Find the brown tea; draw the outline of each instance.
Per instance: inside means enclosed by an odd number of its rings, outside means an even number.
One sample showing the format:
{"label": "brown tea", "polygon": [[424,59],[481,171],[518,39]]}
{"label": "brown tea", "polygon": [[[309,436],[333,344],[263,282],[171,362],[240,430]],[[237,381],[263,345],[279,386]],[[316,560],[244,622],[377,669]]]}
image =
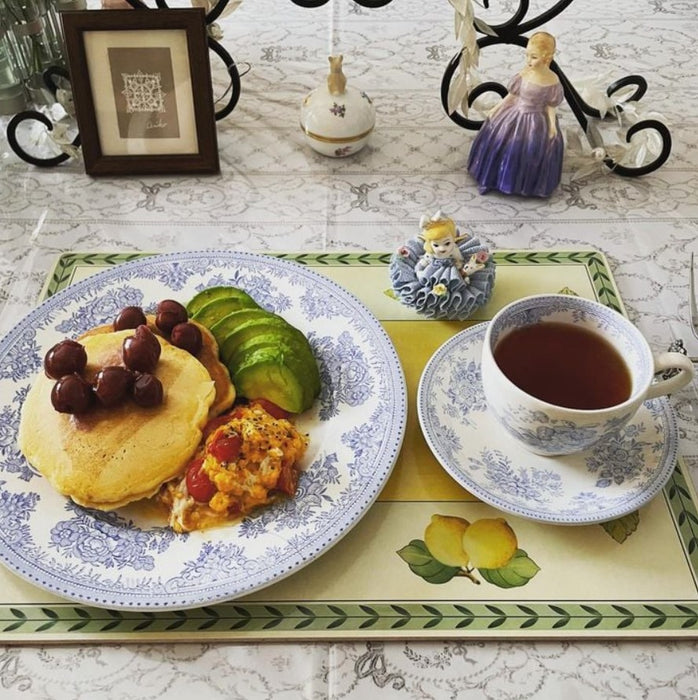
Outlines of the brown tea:
{"label": "brown tea", "polygon": [[510,380],[525,392],[551,404],[569,408],[588,410],[610,407],[624,402],[631,395],[632,383],[630,372],[620,353],[604,338],[589,330],[571,324],[556,322],[543,322],[520,328],[513,331],[498,343],[494,351],[495,360],[502,371]]}

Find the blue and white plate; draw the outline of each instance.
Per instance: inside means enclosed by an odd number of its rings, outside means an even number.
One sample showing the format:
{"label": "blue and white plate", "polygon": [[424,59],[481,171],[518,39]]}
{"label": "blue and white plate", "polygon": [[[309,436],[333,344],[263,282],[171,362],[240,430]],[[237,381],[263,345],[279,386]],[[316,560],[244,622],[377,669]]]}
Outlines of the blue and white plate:
{"label": "blue and white plate", "polygon": [[487,324],[483,323],[460,332],[439,348],[426,365],[418,389],[418,415],[423,434],[437,460],[452,477],[477,498],[505,512],[538,521],[569,525],[602,522],[620,517],[641,507],[658,494],[672,473],[677,459],[678,434],[673,410],[665,397],[645,402],[633,420],[614,436],[581,453],[562,457],[539,456],[527,451],[506,434],[488,412],[481,382],[481,352]]}
{"label": "blue and white plate", "polygon": [[[393,344],[375,317],[356,298],[327,278],[301,265],[267,256],[232,252],[202,251],[145,258],[98,273],[53,296],[24,318],[0,343],[0,561],[23,578],[66,598],[103,607],[151,610],[195,607],[248,594],[295,572],[325,552],[355,525],[380,493],[396,461],[406,426],[406,385]],[[105,514],[83,509],[59,494],[24,460],[16,444],[21,404],[49,348],[58,341],[114,319],[122,307],[135,304],[151,311],[159,301],[170,297],[185,302],[203,287],[228,283],[246,290],[263,306],[278,313],[306,333],[319,361],[323,389],[313,408],[298,418],[299,429],[311,436],[297,495],[234,525],[178,536],[144,508],[135,506]]]}

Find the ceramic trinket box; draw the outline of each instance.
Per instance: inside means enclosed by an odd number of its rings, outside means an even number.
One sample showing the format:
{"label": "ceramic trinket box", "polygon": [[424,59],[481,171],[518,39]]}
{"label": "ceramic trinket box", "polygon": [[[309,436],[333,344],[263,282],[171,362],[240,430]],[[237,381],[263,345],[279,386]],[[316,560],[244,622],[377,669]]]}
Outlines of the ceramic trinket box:
{"label": "ceramic trinket box", "polygon": [[307,142],[313,149],[322,154],[333,157],[344,157],[355,153],[362,149],[366,144],[375,124],[375,107],[366,93],[348,84],[342,70],[343,55],[329,56],[330,70],[325,83],[309,93],[302,101],[300,123]]}
{"label": "ceramic trinket box", "polygon": [[422,216],[420,220],[420,233],[400,247],[392,256],[389,269],[394,296],[404,304],[413,307],[420,313],[432,319],[466,320],[478,308],[489,300],[494,286],[495,276],[495,263],[488,249],[478,239],[467,234],[461,235],[453,220],[443,216],[439,210],[434,216]]}

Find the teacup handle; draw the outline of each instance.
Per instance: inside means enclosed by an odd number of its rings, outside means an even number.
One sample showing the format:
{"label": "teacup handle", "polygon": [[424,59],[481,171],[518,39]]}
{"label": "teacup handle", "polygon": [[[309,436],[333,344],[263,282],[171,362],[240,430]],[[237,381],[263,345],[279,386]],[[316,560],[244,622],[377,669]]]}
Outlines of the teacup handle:
{"label": "teacup handle", "polygon": [[692,361],[686,356],[680,353],[674,352],[665,352],[654,356],[655,373],[673,369],[679,370],[679,373],[669,378],[656,381],[649,386],[645,399],[652,399],[660,396],[664,396],[676,392],[688,384],[693,378],[695,374],[695,370]]}

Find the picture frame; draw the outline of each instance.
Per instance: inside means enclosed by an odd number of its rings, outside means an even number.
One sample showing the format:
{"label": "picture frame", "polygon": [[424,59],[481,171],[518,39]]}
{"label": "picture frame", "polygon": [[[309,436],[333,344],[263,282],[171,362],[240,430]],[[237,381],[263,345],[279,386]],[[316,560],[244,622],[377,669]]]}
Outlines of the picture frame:
{"label": "picture frame", "polygon": [[204,9],[200,8],[176,9],[88,10],[66,11],[61,13],[75,109],[86,173],[92,176],[173,173],[206,174],[219,172],[219,162],[213,96]]}

